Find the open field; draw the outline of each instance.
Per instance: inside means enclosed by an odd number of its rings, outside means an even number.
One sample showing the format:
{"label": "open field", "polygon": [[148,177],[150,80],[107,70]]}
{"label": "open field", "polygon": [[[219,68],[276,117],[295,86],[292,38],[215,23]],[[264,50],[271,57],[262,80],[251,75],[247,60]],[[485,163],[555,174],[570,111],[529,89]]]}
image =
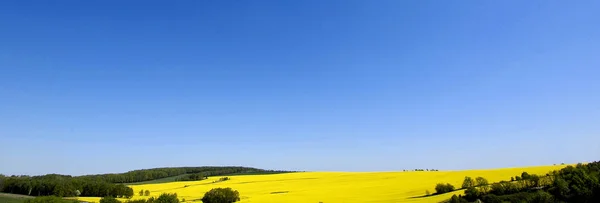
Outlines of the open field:
{"label": "open field", "polygon": [[21,195],[15,194],[4,193],[0,193],[0,203],[21,203],[28,199],[33,198],[32,196]]}
{"label": "open field", "polygon": [[[304,203],[313,202],[343,202],[347,203],[372,202],[388,203],[393,202],[437,202],[445,200],[454,194],[462,194],[462,191],[426,197],[419,197],[425,195],[425,191],[435,192],[434,188],[437,183],[450,183],[459,188],[465,176],[475,177],[480,176],[487,178],[490,182],[497,182],[503,180],[507,180],[525,171],[531,174],[538,174],[543,175],[550,171],[563,168],[564,166],[545,166],[514,168],[480,170],[421,172],[304,172],[268,175],[248,175],[232,176],[230,181],[212,183],[220,177],[211,177],[207,180],[182,182],[176,182],[153,184],[131,185],[136,194],[132,199],[148,198],[138,196],[137,191],[142,190],[151,190],[151,196],[157,196],[163,193],[177,193],[180,199],[184,199],[188,202],[198,201],[206,191],[218,187],[230,187],[240,192],[241,202],[288,203],[300,202]],[[93,202],[99,202],[99,197],[81,197],[78,199]]]}

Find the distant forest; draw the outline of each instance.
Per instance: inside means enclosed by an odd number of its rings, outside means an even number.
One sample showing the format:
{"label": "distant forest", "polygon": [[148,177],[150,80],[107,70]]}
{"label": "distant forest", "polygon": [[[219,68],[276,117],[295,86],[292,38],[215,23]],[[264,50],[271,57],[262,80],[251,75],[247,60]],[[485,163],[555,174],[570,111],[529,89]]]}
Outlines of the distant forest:
{"label": "distant forest", "polygon": [[232,175],[241,173],[246,174],[283,173],[288,171],[278,171],[268,170],[246,167],[221,167],[205,166],[203,167],[181,167],[159,168],[137,170],[116,174],[107,174],[76,176],[53,174],[38,176],[8,176],[0,175],[0,192],[37,196],[45,196],[52,195],[60,197],[87,196],[108,197],[121,197],[125,198],[132,197],[134,191],[130,188],[123,184],[127,183],[131,183],[154,180],[176,176],[185,175],[180,180],[201,180],[211,176]]}

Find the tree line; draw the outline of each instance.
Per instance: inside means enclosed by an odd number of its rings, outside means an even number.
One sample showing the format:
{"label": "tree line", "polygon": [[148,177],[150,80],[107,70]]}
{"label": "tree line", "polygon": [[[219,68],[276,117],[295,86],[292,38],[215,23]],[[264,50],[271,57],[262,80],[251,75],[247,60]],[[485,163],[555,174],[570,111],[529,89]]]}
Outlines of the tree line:
{"label": "tree line", "polygon": [[577,164],[575,167],[569,166],[557,171],[553,171],[543,176],[523,172],[520,176],[512,177],[510,181],[502,181],[495,183],[483,185],[478,185],[470,184],[470,180],[466,176],[463,186],[465,189],[465,195],[453,196],[448,202],[455,203],[471,202],[479,200],[487,203],[518,202],[552,203],[557,202],[600,202],[600,162],[594,162],[587,164]]}
{"label": "tree line", "polygon": [[[203,166],[201,167],[170,167],[135,170],[123,173],[115,174],[110,174],[88,175],[82,177],[94,180],[104,181],[112,183],[131,183],[147,181],[188,174],[187,176],[192,176],[195,174],[202,177],[217,176],[241,173],[258,173],[269,172],[272,170],[266,170],[248,167],[232,166],[225,166],[221,167],[213,166]],[[288,171],[279,171],[283,173]]]}
{"label": "tree line", "polygon": [[115,184],[102,181],[91,180],[85,178],[54,174],[48,174],[50,175],[36,176],[12,176],[8,177],[4,176],[0,176],[0,192],[36,196],[56,196],[61,197],[84,196],[108,196],[129,198],[133,196],[133,191],[131,188],[121,184]]}

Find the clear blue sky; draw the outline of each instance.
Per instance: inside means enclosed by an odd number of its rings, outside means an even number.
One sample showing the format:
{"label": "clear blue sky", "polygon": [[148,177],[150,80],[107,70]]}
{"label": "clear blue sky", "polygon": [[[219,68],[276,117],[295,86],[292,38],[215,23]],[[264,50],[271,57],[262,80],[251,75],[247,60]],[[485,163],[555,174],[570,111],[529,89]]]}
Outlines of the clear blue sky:
{"label": "clear blue sky", "polygon": [[456,169],[521,166],[598,160],[600,151],[600,3],[596,1],[356,1],[345,0],[271,1],[40,1],[6,0],[0,4],[0,174],[43,174],[47,173],[80,174],[118,172],[144,168],[170,166],[237,165],[286,170],[373,171],[421,168]]}

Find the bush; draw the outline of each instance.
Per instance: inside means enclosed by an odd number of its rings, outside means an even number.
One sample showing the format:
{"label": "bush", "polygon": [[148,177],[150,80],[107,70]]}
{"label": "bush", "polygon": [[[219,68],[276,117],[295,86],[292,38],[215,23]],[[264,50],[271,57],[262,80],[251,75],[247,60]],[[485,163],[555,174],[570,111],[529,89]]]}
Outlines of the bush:
{"label": "bush", "polygon": [[239,192],[230,188],[214,188],[207,192],[202,199],[201,199],[203,203],[232,203],[240,200],[239,193]]}
{"label": "bush", "polygon": [[177,198],[177,194],[175,193],[172,194],[168,193],[163,193],[153,202],[156,203],[179,203],[179,199]]}
{"label": "bush", "polygon": [[121,202],[113,197],[109,197],[111,196],[107,197],[103,197],[100,201],[100,203],[121,203]]}
{"label": "bush", "polygon": [[493,194],[489,194],[487,195],[486,195],[482,198],[483,202],[488,203],[501,203],[503,202],[501,198]]}
{"label": "bush", "polygon": [[437,184],[435,188],[436,192],[436,194],[441,194],[453,191],[455,190],[455,187],[452,185],[448,183],[446,184],[441,183]]}

